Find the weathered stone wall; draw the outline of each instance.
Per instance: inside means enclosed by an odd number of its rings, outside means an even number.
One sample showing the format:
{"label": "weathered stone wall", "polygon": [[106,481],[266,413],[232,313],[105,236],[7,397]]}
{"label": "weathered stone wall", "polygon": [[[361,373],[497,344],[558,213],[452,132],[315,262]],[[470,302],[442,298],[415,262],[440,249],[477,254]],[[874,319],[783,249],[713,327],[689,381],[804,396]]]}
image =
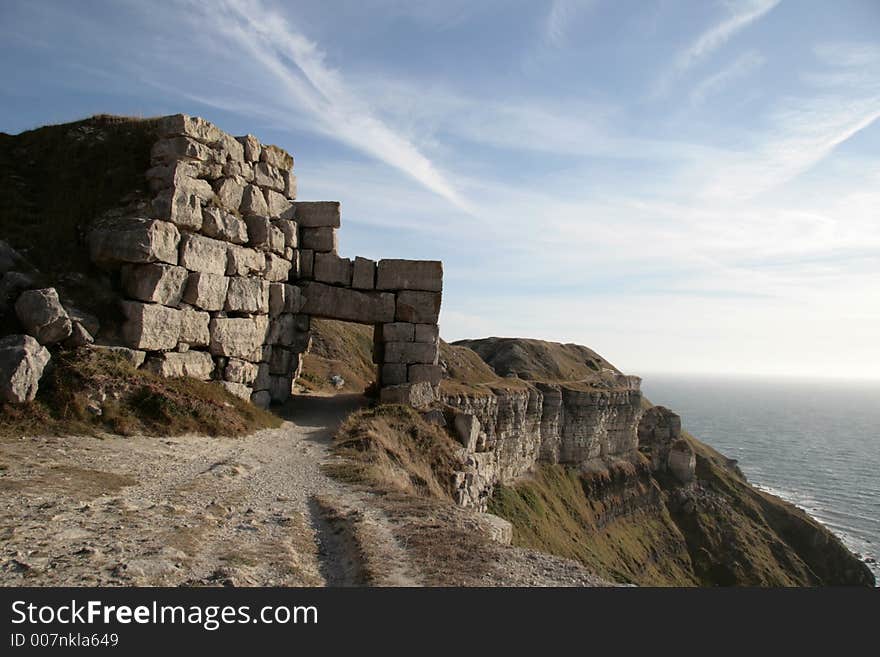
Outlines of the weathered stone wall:
{"label": "weathered stone wall", "polygon": [[310,346],[310,317],[322,317],[375,325],[375,357],[383,400],[423,405],[433,400],[440,377],[438,320],[442,291],[442,263],[433,261],[347,259],[338,255],[338,233],[341,223],[339,202],[298,202],[292,155],[275,146],[263,145],[254,136],[232,137],[203,119],[179,115],[161,118],[147,176],[153,197],[143,216],[110,217],[93,228],[88,239],[92,262],[118,273],[124,295],[122,341],[130,349],[146,353],[144,367],[169,376],[184,375],[221,381],[231,392],[263,406],[286,400],[301,368],[301,356]]}

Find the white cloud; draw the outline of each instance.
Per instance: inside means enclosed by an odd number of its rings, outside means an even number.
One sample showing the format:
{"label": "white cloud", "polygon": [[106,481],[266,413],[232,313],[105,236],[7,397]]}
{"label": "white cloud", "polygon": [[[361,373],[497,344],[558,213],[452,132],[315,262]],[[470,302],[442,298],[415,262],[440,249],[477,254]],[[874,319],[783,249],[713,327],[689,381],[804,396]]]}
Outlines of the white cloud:
{"label": "white cloud", "polygon": [[779,4],[782,0],[746,0],[736,4],[732,13],[724,19],[702,33],[686,48],[678,54],[671,67],[656,82],[654,88],[654,96],[660,96],[665,95],[674,81],[699,62],[725,44],[737,33],[764,16]]}
{"label": "white cloud", "polygon": [[765,58],[755,51],[751,51],[741,55],[721,70],[706,78],[695,86],[690,95],[691,104],[700,105],[710,96],[719,93],[733,82],[747,76],[761,67],[765,62]]}

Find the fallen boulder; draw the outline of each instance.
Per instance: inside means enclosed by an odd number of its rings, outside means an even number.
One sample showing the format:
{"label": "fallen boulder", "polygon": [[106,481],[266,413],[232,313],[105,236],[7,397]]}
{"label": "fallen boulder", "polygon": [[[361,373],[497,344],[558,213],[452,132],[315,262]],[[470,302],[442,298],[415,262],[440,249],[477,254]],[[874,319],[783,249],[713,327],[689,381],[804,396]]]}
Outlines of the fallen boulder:
{"label": "fallen boulder", "polygon": [[14,403],[22,403],[32,401],[37,393],[41,376],[51,357],[49,351],[38,343],[33,337],[26,335],[10,335],[0,339],[0,399]]}
{"label": "fallen boulder", "polygon": [[61,303],[57,292],[53,287],[26,291],[21,294],[15,304],[15,311],[20,323],[28,334],[34,337],[42,344],[50,344],[62,341],[71,336],[72,330],[72,323],[68,314]]}

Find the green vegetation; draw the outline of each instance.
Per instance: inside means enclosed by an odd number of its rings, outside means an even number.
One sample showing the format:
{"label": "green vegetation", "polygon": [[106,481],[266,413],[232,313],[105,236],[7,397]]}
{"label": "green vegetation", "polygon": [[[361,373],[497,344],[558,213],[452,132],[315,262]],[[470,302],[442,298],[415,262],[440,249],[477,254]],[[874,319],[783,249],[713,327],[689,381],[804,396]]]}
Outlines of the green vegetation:
{"label": "green vegetation", "polygon": [[188,433],[215,435],[244,435],[260,429],[280,426],[281,420],[274,415],[230,394],[218,384],[185,378],[167,379],[133,367],[117,355],[86,349],[62,352],[53,357],[51,370],[44,376],[36,401],[20,405],[0,404],[0,437],[17,437],[22,435],[115,433],[123,435],[178,435]]}

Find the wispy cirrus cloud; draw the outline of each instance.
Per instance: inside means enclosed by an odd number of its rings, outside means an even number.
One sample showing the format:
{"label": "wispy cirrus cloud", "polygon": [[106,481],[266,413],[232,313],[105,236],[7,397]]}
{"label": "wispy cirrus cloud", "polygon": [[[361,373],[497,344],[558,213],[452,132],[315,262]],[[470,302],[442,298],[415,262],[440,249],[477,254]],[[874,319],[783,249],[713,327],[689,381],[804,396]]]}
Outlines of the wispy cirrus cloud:
{"label": "wispy cirrus cloud", "polygon": [[654,96],[662,96],[666,94],[673,83],[696,64],[725,44],[736,34],[764,16],[781,3],[782,0],[746,0],[736,4],[731,14],[702,33],[686,48],[679,52],[671,67],[660,76],[655,83],[653,91]]}
{"label": "wispy cirrus cloud", "polygon": [[260,0],[224,0],[219,4],[202,10],[198,4],[190,3],[192,9],[203,13],[206,24],[233,43],[251,58],[252,63],[276,82],[277,86],[269,90],[276,99],[287,100],[291,109],[308,114],[322,132],[398,169],[459,208],[469,212],[469,204],[455,188],[443,172],[408,139],[393,129],[377,116],[365,100],[354,93],[341,72],[327,63],[325,54],[317,44],[295,29],[281,13],[264,5]]}
{"label": "wispy cirrus cloud", "polygon": [[761,54],[755,51],[751,51],[741,55],[719,71],[706,78],[696,85],[690,94],[691,105],[699,105],[705,102],[707,98],[720,92],[732,83],[749,75],[764,65],[765,59]]}

